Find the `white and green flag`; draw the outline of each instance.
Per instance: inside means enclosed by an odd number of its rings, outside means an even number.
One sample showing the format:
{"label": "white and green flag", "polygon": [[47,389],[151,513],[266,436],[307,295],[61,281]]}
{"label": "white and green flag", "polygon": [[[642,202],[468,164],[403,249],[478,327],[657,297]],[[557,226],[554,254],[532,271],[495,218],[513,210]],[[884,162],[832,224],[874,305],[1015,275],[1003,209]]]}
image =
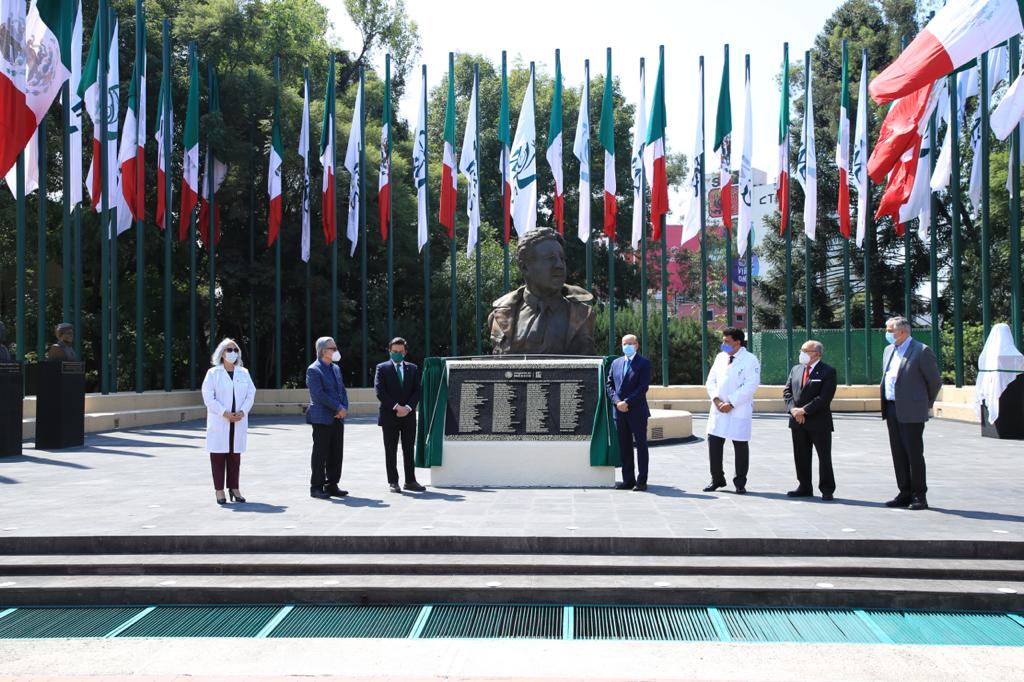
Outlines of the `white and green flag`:
{"label": "white and green flag", "polygon": [[511,151],[512,190],[511,205],[512,218],[516,231],[520,238],[529,231],[536,228],[537,220],[537,183],[534,79],[533,65],[531,64],[530,78],[521,108]]}

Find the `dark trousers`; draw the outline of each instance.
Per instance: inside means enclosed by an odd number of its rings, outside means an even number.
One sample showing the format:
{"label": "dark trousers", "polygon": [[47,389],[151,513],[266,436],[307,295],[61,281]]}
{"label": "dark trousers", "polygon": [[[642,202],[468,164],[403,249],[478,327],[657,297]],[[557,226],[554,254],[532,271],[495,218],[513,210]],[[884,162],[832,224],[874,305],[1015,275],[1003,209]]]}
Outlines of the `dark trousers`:
{"label": "dark trousers", "polygon": [[225,490],[225,474],[226,472],[227,488],[238,490],[239,486],[240,461],[241,455],[237,453],[210,453],[210,459],[215,490]]}
{"label": "dark trousers", "polygon": [[794,458],[799,490],[809,492],[813,490],[812,467],[812,449],[817,452],[819,463],[819,488],[822,493],[834,493],[836,487],[831,457],[832,432],[827,430],[809,430],[802,427],[791,428]]}
{"label": "dark trousers", "polygon": [[896,418],[895,404],[891,402],[887,405],[886,422],[897,485],[901,496],[925,495],[927,491],[926,474],[923,439],[924,423],[901,423]]}
{"label": "dark trousers", "polygon": [[387,479],[389,484],[398,484],[399,476],[397,468],[397,453],[399,441],[401,441],[405,480],[406,484],[416,481],[414,458],[414,453],[416,430],[416,420],[415,413],[413,412],[405,417],[396,417],[382,425],[382,430],[385,453],[385,459]]}
{"label": "dark trousers", "polygon": [[[723,487],[726,483],[723,467],[723,455],[725,439],[720,437],[708,434],[707,438],[709,447],[710,469],[713,483]],[[749,443],[745,441],[734,441],[733,445],[735,454],[735,476],[733,480],[734,484],[737,488],[744,488],[746,483],[749,464]]]}
{"label": "dark trousers", "polygon": [[311,488],[323,489],[329,486],[337,486],[341,475],[343,458],[344,424],[343,420],[334,420],[333,424],[313,424],[313,444],[311,458],[311,475],[310,484]]}
{"label": "dark trousers", "polygon": [[[627,418],[618,418],[616,423],[623,481],[626,485],[646,484],[648,477],[649,453],[647,439],[647,419],[643,420],[642,425],[631,425]],[[636,472],[634,468],[634,442],[636,450]]]}

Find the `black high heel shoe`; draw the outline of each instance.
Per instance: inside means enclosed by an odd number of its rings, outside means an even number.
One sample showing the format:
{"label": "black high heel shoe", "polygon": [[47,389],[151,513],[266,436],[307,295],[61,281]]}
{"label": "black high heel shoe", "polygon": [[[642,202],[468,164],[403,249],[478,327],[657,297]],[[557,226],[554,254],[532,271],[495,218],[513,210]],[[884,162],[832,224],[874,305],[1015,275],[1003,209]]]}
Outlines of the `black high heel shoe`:
{"label": "black high heel shoe", "polygon": [[242,497],[238,489],[229,489],[229,493],[231,501],[233,502],[246,503],[246,498]]}
{"label": "black high heel shoe", "polygon": [[223,491],[217,490],[219,491],[215,491],[216,501],[218,505],[225,505],[227,501],[224,495]]}

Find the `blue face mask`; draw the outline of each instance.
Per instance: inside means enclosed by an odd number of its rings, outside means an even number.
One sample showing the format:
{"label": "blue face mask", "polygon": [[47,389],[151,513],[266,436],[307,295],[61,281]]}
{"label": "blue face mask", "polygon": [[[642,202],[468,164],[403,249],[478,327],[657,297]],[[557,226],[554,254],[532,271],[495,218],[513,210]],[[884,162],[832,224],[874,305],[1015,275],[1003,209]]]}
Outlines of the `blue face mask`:
{"label": "blue face mask", "polygon": [[631,344],[622,344],[622,350],[623,354],[628,358],[630,358],[635,355],[636,351],[635,345]]}
{"label": "blue face mask", "polygon": [[733,348],[731,345],[723,343],[720,348],[722,352],[726,353],[731,355],[733,352]]}
{"label": "blue face mask", "polygon": [[896,345],[896,339],[894,333],[886,331],[885,338],[888,344]]}

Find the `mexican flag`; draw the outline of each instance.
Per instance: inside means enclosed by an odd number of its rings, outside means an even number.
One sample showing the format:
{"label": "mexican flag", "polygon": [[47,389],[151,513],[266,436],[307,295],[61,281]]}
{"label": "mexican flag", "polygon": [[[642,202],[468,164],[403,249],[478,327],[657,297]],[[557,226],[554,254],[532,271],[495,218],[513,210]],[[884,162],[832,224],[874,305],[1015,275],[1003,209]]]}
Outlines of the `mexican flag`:
{"label": "mexican flag", "polygon": [[[283,211],[282,188],[283,147],[280,126],[280,97],[275,92],[268,171],[268,224],[267,247],[272,246],[279,236]],[[304,131],[307,135],[307,148],[308,146],[308,131]]]}
{"label": "mexican flag", "polygon": [[362,81],[357,85],[357,93],[353,108],[353,112],[345,158],[343,164],[350,175],[350,181],[349,204],[347,216],[346,236],[350,243],[350,256],[354,254],[359,239],[361,172],[360,162],[363,149],[363,132],[361,123],[362,119],[363,93]]}
{"label": "mexican flag", "polygon": [[690,171],[687,181],[689,189],[689,200],[686,214],[684,219],[680,245],[685,244],[700,234],[702,223],[702,198],[701,191],[705,162],[704,115],[704,75],[702,58],[699,68],[699,75],[700,91],[697,104],[696,127],[695,140]]}
{"label": "mexican flag", "polygon": [[789,74],[788,51],[786,49],[784,58],[780,104],[780,109],[778,131],[778,157],[777,188],[777,201],[780,208],[780,236],[784,236],[788,223],[788,216],[789,208],[788,204],[790,175],[789,168]]}
{"label": "mexican flag", "polygon": [[816,235],[817,201],[817,188],[816,155],[813,104],[813,82],[809,58],[807,64],[804,119],[800,148],[798,152],[797,171],[796,177],[803,189],[805,197],[803,214],[804,222],[804,231],[807,238],[814,240]]}
{"label": "mexican flag", "polygon": [[335,191],[334,154],[334,113],[335,73],[333,59],[330,64],[325,99],[324,112],[320,145],[320,161],[323,168],[322,191],[322,223],[326,244],[332,244],[336,238]]}
{"label": "mexican flag", "polygon": [[311,223],[310,208],[310,193],[311,188],[309,158],[310,146],[310,128],[309,117],[310,111],[309,88],[309,75],[307,67],[304,74],[303,105],[298,148],[298,154],[303,160],[303,177],[301,227],[301,259],[308,264],[310,256]]}
{"label": "mexican flag", "polygon": [[855,184],[858,194],[856,245],[861,248],[867,231],[869,189],[867,169],[868,147],[867,139],[868,135],[868,113],[867,109],[868,95],[868,73],[867,54],[866,49],[862,54],[862,67],[856,118],[857,131],[854,143],[853,166],[853,175],[850,181]]}
{"label": "mexican flag", "polygon": [[382,240],[386,242],[389,237],[390,215],[390,177],[391,155],[390,125],[391,115],[391,98],[390,73],[389,70],[386,77],[380,143],[380,156],[378,194],[379,221]]}
{"label": "mexican flag", "polygon": [[879,104],[893,101],[919,91],[993,47],[1024,30],[1023,8],[1020,0],[948,0],[894,62],[871,81],[869,90],[872,98]]}
{"label": "mexican flag", "polygon": [[728,46],[726,46],[716,119],[716,129],[713,150],[720,153],[720,200],[722,221],[726,229],[731,231],[732,225],[732,190],[731,167],[731,140],[732,126],[729,79],[729,59]]}
{"label": "mexican flag", "polygon": [[512,220],[517,233],[521,237],[536,227],[537,217],[537,184],[535,106],[535,79],[533,66],[531,63],[530,78],[521,107],[511,150],[512,191],[511,204]]}
{"label": "mexican flag", "polygon": [[574,140],[573,151],[580,164],[579,179],[579,197],[578,238],[585,243],[591,238],[591,227],[590,206],[591,200],[590,177],[590,144],[589,101],[590,97],[589,80],[589,60],[585,65],[585,82],[582,89],[577,126]]}
{"label": "mexican flag", "polygon": [[839,172],[838,199],[838,210],[841,233],[845,239],[849,239],[851,234],[850,223],[849,178],[849,110],[848,87],[848,61],[846,52],[844,47],[842,58],[841,77],[840,107],[835,162]]}
{"label": "mexican flag", "polygon": [[444,143],[439,220],[442,225],[446,227],[449,239],[455,239],[454,220],[456,207],[457,181],[455,150],[455,105],[453,59],[449,59],[448,91],[447,96],[444,130]]}
{"label": "mexican flag", "polygon": [[[214,246],[220,242],[221,234],[221,227],[220,206],[215,201],[216,194],[226,178],[228,170],[227,164],[218,156],[219,150],[215,149],[213,145],[208,143],[205,158],[205,165],[201,187],[200,215],[197,222],[199,234],[206,248],[210,249],[211,241],[209,234],[209,213],[211,200],[214,204],[214,234],[213,238]],[[219,112],[219,88],[216,72],[213,72],[211,81],[209,85],[209,113]]]}
{"label": "mexican flag", "polygon": [[0,3],[0,24],[3,28],[0,44],[0,176],[5,176],[14,165],[18,156],[25,148],[65,82],[70,76],[71,41],[74,17],[72,3],[65,0],[39,0],[33,3],[26,22],[25,3],[19,0]]}
{"label": "mexican flag", "polygon": [[179,241],[188,240],[191,218],[199,202],[199,159],[198,138],[199,110],[199,91],[200,85],[198,67],[195,56],[191,54],[190,82],[183,135],[183,170],[179,219]]}
{"label": "mexican flag", "polygon": [[611,52],[609,47],[607,58],[607,62],[599,132],[599,140],[604,151],[604,213],[603,226],[605,234],[613,243],[616,237],[617,207],[615,168],[615,151],[613,105],[613,84],[611,62]]}
{"label": "mexican flag", "polygon": [[560,52],[556,49],[555,60],[555,80],[552,98],[546,158],[551,169],[554,180],[555,189],[553,201],[553,211],[556,227],[559,233],[564,235],[564,201],[565,197],[563,169],[562,100],[562,82],[560,62]]}
{"label": "mexican flag", "polygon": [[[165,131],[169,131],[169,137],[173,137],[173,107],[167,106],[170,113],[165,129],[164,112],[164,98],[169,96],[166,83],[162,78],[157,105],[157,118],[155,135],[157,146],[157,193],[156,222],[162,230],[167,228],[167,208],[170,204],[170,198],[165,196],[166,182],[165,154],[168,150],[164,147],[164,137]],[[173,149],[173,138],[169,146]]]}
{"label": "mexican flag", "polygon": [[642,62],[640,74],[640,95],[638,104],[635,110],[635,115],[631,156],[631,169],[633,196],[632,228],[630,242],[633,249],[637,249],[643,237],[643,215],[644,143],[646,131],[645,69]]}
{"label": "mexican flag", "polygon": [[501,188],[502,208],[504,220],[504,243],[509,243],[511,228],[511,214],[510,210],[511,190],[511,170],[510,166],[511,146],[509,100],[505,55],[503,51],[502,66],[502,84],[498,136],[501,146],[499,164],[502,184]]}
{"label": "mexican flag", "polygon": [[[145,218],[145,166],[144,157],[146,130],[146,86],[145,82],[146,62],[146,54],[144,46],[141,55],[141,74],[133,67],[132,76],[129,88],[128,106],[121,136],[118,160],[121,172],[122,192],[135,220],[142,222]],[[145,30],[143,25],[142,45],[146,43]]]}
{"label": "mexican flag", "polygon": [[936,90],[931,82],[918,90],[896,101],[891,107],[883,120],[877,140],[868,160],[868,174],[873,182],[880,183],[900,161],[904,153],[916,144],[921,133],[921,125],[938,101],[931,96]]}
{"label": "mexican flag", "polygon": [[[661,239],[663,217],[668,211],[668,193],[665,154],[665,130],[666,122],[664,74],[664,59],[662,55],[659,65],[649,119],[646,124],[647,129],[644,150],[644,157],[647,175],[650,185],[651,198],[650,217],[652,228],[652,239],[657,240]],[[700,158],[703,158],[703,141],[701,136],[700,144]],[[702,96],[701,96],[701,119],[703,115]],[[702,132],[697,135],[702,136]]]}

